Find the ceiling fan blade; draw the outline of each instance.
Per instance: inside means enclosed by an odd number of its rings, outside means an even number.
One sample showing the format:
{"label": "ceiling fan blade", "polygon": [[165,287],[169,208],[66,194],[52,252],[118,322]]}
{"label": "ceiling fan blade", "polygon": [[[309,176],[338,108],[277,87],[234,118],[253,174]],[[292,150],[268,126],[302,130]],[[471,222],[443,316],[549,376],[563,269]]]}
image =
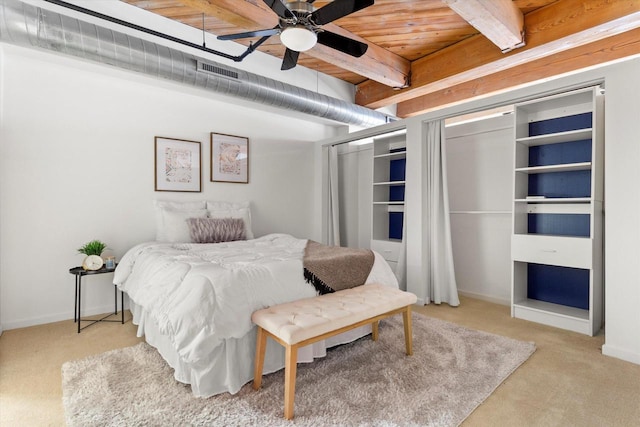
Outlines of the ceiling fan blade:
{"label": "ceiling fan blade", "polygon": [[368,48],[367,44],[348,38],[338,34],[326,31],[320,31],[317,35],[319,43],[355,57],[360,57],[365,54]]}
{"label": "ceiling fan blade", "polygon": [[295,15],[283,4],[281,0],[262,0],[281,18],[288,19],[295,18]]}
{"label": "ceiling fan blade", "polygon": [[284,56],[281,68],[281,70],[287,70],[291,69],[295,67],[297,63],[299,55],[299,52],[287,48]]}
{"label": "ceiling fan blade", "polygon": [[334,0],[334,1],[315,11],[310,14],[310,20],[317,25],[324,25],[335,20],[370,6],[374,4],[374,0]]}
{"label": "ceiling fan blade", "polygon": [[260,37],[271,36],[276,34],[280,31],[278,26],[277,28],[261,30],[232,34],[217,36],[217,40],[234,40],[244,38]]}

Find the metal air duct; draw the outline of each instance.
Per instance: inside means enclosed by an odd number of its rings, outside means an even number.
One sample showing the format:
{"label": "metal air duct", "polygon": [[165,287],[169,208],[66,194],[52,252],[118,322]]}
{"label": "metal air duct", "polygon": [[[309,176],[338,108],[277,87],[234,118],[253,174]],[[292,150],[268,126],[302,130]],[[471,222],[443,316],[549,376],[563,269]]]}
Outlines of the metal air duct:
{"label": "metal air duct", "polygon": [[344,123],[367,127],[383,124],[394,120],[385,114],[331,97],[199,57],[74,18],[24,3],[18,0],[0,0],[0,41],[27,47],[37,47],[170,80],[214,92],[275,107],[292,110]]}

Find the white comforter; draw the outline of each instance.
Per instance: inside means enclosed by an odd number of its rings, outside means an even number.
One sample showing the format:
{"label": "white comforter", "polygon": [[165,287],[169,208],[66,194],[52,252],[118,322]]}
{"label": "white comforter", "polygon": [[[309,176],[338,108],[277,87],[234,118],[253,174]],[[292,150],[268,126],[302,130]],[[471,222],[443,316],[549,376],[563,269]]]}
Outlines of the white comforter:
{"label": "white comforter", "polygon": [[[151,317],[161,333],[169,338],[183,364],[205,367],[213,351],[227,339],[244,337],[252,329],[251,314],[260,308],[316,295],[315,288],[304,281],[302,261],[306,241],[282,234],[272,234],[254,240],[214,244],[193,244],[143,243],[129,250],[121,260],[115,272],[114,283]],[[366,283],[377,282],[397,286],[397,282],[389,266],[376,253],[376,263]]]}

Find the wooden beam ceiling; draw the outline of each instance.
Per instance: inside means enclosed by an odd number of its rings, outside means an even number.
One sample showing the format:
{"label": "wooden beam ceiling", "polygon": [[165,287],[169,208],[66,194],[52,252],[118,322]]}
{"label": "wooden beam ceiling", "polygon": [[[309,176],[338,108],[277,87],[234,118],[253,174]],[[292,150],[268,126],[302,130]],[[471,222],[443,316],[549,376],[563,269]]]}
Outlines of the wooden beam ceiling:
{"label": "wooden beam ceiling", "polygon": [[[363,57],[356,59],[336,50],[319,45],[304,53],[308,55],[364,76],[387,87],[400,88],[408,86],[409,81],[410,61],[383,48],[367,41],[352,33],[333,24],[328,24],[323,26],[325,30],[337,33],[346,37],[365,42],[370,46]],[[277,15],[269,9],[263,1],[241,0],[217,0],[213,2],[206,0],[179,0],[182,4],[207,15],[215,16],[222,20],[238,26],[246,30],[256,30],[275,27],[278,22]]]}
{"label": "wooden beam ceiling", "polygon": [[397,107],[397,116],[402,117],[409,117],[414,116],[441,108],[513,89],[531,82],[564,74],[633,56],[640,56],[640,28],[623,33],[566,51],[560,52],[538,60],[492,74],[406,101],[399,103]]}
{"label": "wooden beam ceiling", "polygon": [[[326,30],[366,43],[370,48],[362,58],[354,58],[320,44],[300,56],[299,64],[356,85],[356,104],[376,108],[397,104],[398,117],[409,117],[443,106],[502,91],[542,79],[634,55],[639,54],[640,0],[377,0],[374,5],[323,26]],[[202,28],[204,15],[204,30],[218,35],[276,27],[279,21],[275,13],[261,0],[121,0],[197,28]],[[261,52],[282,58],[285,49],[275,35],[259,47]],[[321,9],[332,0],[316,0],[314,6]],[[523,31],[526,45],[503,53],[521,44]],[[245,44],[258,38],[240,40]]]}
{"label": "wooden beam ceiling", "polygon": [[370,80],[357,85],[356,104],[377,108],[407,101],[469,82],[541,59],[561,52],[580,47],[607,37],[623,33],[640,27],[640,1],[562,0],[525,15],[526,47],[504,54],[483,35],[474,36],[411,63],[411,86],[400,91]]}
{"label": "wooden beam ceiling", "polygon": [[524,42],[524,16],[522,12],[512,0],[441,0],[445,3],[453,10],[497,46],[502,52],[506,52],[522,46]]}

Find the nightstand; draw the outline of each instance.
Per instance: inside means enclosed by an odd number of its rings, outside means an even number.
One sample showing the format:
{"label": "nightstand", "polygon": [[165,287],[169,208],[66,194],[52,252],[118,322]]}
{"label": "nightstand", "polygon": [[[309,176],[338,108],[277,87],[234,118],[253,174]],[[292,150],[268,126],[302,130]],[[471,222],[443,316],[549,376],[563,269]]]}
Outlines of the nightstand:
{"label": "nightstand", "polygon": [[[81,319],[81,299],[82,277],[87,276],[100,274],[113,273],[116,269],[108,269],[104,267],[98,270],[85,270],[81,267],[74,267],[69,270],[69,273],[75,275],[75,295],[74,318],[74,322],[77,322],[78,334],[82,330],[98,322],[120,322],[124,325],[124,294],[121,290],[121,320],[108,318],[118,313],[118,290],[116,285],[114,283],[114,301],[115,305],[114,312],[99,319]],[[92,322],[81,328],[81,321]]]}

